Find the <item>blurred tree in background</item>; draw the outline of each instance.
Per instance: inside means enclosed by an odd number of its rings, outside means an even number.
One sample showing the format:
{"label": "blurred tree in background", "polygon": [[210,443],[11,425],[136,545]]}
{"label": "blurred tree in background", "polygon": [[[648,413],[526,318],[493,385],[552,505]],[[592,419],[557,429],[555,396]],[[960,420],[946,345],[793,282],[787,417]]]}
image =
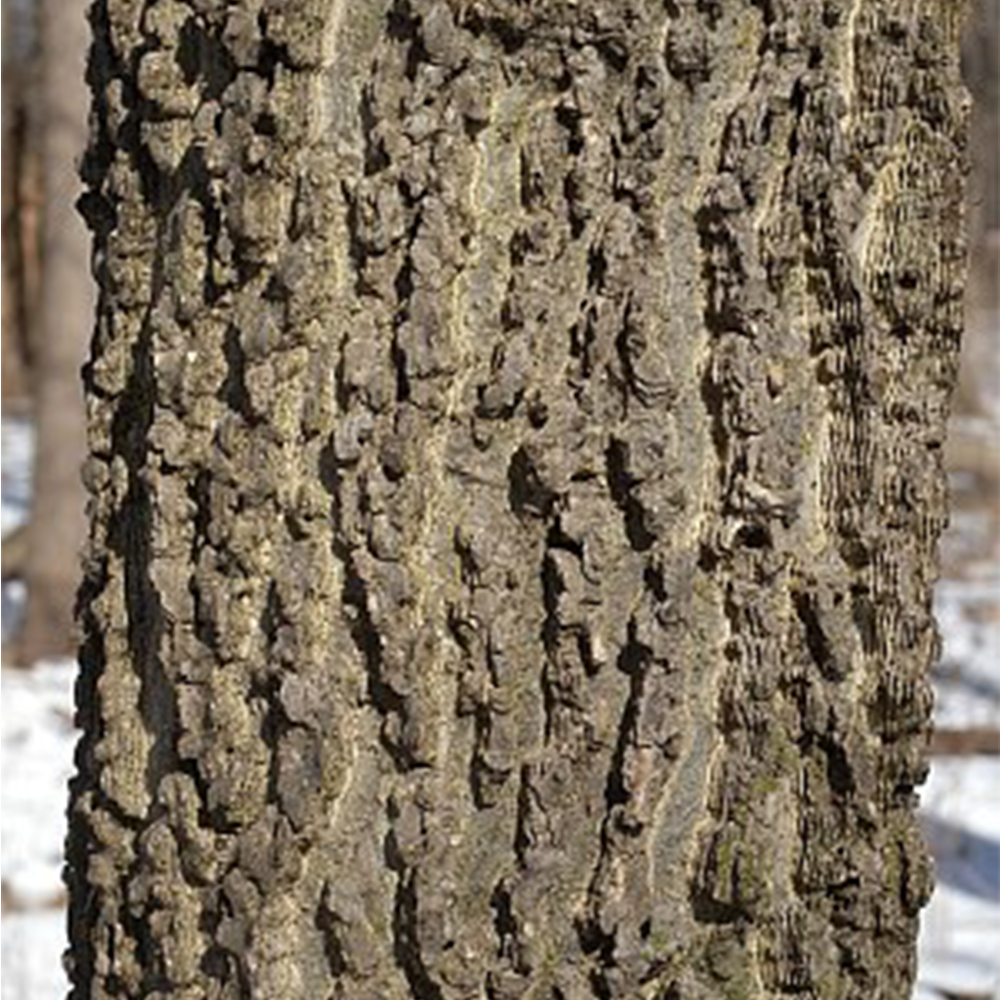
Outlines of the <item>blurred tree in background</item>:
{"label": "blurred tree in background", "polygon": [[963,75],[971,97],[970,144],[971,174],[968,187],[969,270],[966,292],[966,318],[960,378],[945,452],[951,476],[951,504],[956,527],[946,535],[942,556],[945,576],[964,577],[980,572],[984,561],[997,560],[1000,546],[1000,356],[1000,0],[977,0],[971,6],[963,44]]}
{"label": "blurred tree in background", "polygon": [[30,414],[35,427],[36,445],[30,520],[5,544],[3,575],[20,577],[27,586],[27,603],[17,636],[5,648],[6,659],[23,663],[74,652],[76,641],[72,617],[84,523],[84,496],[80,475],[85,443],[85,423],[79,373],[94,320],[89,238],[74,205],[79,195],[78,163],[85,145],[88,97],[83,80],[90,33],[86,22],[87,0],[38,0],[33,4],[4,4],[5,17],[10,17],[13,51],[5,54],[4,108],[4,135],[13,139],[4,148],[4,410]]}
{"label": "blurred tree in background", "polygon": [[3,241],[2,294],[2,387],[4,416],[26,412],[29,398],[27,333],[29,318],[37,304],[38,266],[37,225],[41,197],[37,156],[29,141],[29,93],[33,91],[35,25],[29,0],[7,0],[2,6],[3,28],[2,77],[3,87],[2,112],[3,143],[2,164],[2,237]]}
{"label": "blurred tree in background", "polygon": [[969,190],[970,214],[970,248],[974,263],[971,281],[973,288],[971,308],[997,311],[999,286],[997,268],[997,258],[1000,233],[1000,2],[996,0],[979,0],[973,6],[966,32],[963,50],[964,75],[973,100],[970,128],[972,171]]}

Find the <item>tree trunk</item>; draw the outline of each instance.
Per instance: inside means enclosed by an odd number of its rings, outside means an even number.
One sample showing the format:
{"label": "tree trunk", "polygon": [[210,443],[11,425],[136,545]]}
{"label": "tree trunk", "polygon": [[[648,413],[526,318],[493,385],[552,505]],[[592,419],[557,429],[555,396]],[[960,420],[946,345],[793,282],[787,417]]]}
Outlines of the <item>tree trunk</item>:
{"label": "tree trunk", "polygon": [[917,914],[930,892],[930,867],[913,812],[929,746],[934,544],[946,517],[941,449],[960,336],[965,95],[959,83],[957,4],[819,0],[558,3],[331,0],[159,3],[101,0],[95,5],[95,122],[85,209],[96,234],[101,317],[88,374],[92,536],[81,606],[86,637],[78,699],[82,726],[69,852],[74,997],[441,998],[904,998],[913,979]]}
{"label": "tree trunk", "polygon": [[3,29],[6,35],[2,58],[2,123],[3,151],[0,163],[2,190],[2,300],[2,332],[0,336],[2,407],[5,415],[25,413],[28,409],[29,391],[26,317],[32,305],[30,282],[31,267],[30,248],[25,238],[28,218],[33,206],[25,204],[27,191],[37,172],[27,142],[27,112],[28,96],[31,91],[31,34],[25,30],[24,22],[29,20],[17,5],[9,2],[2,6]]}
{"label": "tree trunk", "polygon": [[[971,3],[963,48],[964,77],[972,98],[969,154],[971,169],[967,193],[970,259],[966,285],[966,331],[961,372],[956,401],[957,411],[1000,420],[1000,401],[997,397],[1000,383],[1000,0],[975,0]],[[995,474],[1000,474],[1000,463],[992,441],[980,446]],[[996,506],[994,492],[987,501],[992,509]]]}
{"label": "tree trunk", "polygon": [[87,142],[87,94],[83,79],[89,33],[85,13],[90,0],[38,0],[41,86],[34,126],[38,133],[44,199],[41,240],[41,285],[31,337],[32,361],[32,399],[37,433],[30,521],[25,530],[24,580],[28,589],[25,616],[17,639],[16,656],[26,664],[47,656],[70,656],[77,643],[73,612],[74,597],[80,584],[80,552],[85,539],[85,494],[80,474],[86,450],[85,415],[79,376],[93,324],[94,303],[87,232],[74,207],[79,194],[77,167]]}

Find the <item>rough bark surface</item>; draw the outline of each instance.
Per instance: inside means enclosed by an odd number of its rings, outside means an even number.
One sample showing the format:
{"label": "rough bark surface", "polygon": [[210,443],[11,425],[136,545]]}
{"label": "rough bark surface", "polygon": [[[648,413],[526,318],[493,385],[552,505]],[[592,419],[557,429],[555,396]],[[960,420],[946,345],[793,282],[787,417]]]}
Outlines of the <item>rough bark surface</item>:
{"label": "rough bark surface", "polygon": [[941,447],[960,334],[965,97],[958,80],[959,7],[950,0],[648,0],[557,2],[402,0],[101,0],[94,6],[94,128],[85,208],[95,232],[102,296],[88,386],[92,541],[81,609],[87,636],[78,695],[82,727],[68,856],[75,998],[581,998],[902,1000],[912,982],[917,915],[930,890],[930,865],[914,818],[915,790],[926,774],[935,540],[946,518]]}

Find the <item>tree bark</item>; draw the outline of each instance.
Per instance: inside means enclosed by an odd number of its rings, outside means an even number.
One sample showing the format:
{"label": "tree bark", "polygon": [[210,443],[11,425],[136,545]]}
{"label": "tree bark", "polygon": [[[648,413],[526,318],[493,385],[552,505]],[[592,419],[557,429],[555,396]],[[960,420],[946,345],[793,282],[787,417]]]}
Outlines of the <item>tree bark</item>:
{"label": "tree bark", "polygon": [[941,450],[960,337],[965,97],[958,74],[959,7],[950,0],[517,3],[512,0],[244,0],[240,3],[99,0],[94,9],[95,112],[85,209],[96,236],[100,320],[89,369],[91,539],[81,609],[85,629],[69,851],[71,970],[75,998],[726,998],[902,999],[913,981],[918,911],[929,895],[932,873],[913,812],[928,760],[934,547],[946,516]]}
{"label": "tree bark", "polygon": [[45,657],[71,655],[78,642],[74,621],[74,599],[80,584],[80,554],[86,536],[85,495],[80,473],[86,452],[85,415],[79,374],[95,319],[88,234],[74,207],[79,194],[78,164],[87,143],[87,90],[83,80],[89,34],[85,13],[89,0],[39,0],[40,95],[35,108],[44,200],[41,230],[41,283],[30,338],[32,365],[32,398],[36,440],[30,521],[25,529],[24,578],[28,600],[14,651],[21,662],[30,663]]}

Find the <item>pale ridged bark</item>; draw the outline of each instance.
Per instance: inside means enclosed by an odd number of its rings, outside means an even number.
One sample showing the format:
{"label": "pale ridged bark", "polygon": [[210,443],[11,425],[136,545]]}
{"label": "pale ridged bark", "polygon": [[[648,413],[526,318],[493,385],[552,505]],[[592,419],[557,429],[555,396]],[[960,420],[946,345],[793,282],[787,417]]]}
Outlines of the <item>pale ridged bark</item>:
{"label": "pale ridged bark", "polygon": [[917,914],[930,889],[930,869],[914,818],[915,789],[926,773],[934,543],[945,517],[940,451],[959,338],[965,98],[958,82],[957,5],[940,2],[480,2],[104,0],[95,6],[95,115],[86,210],[95,232],[103,301],[88,382],[92,542],[82,607],[87,636],[78,702],[85,731],[73,795],[69,864],[75,997],[451,998],[904,998],[912,978]]}

